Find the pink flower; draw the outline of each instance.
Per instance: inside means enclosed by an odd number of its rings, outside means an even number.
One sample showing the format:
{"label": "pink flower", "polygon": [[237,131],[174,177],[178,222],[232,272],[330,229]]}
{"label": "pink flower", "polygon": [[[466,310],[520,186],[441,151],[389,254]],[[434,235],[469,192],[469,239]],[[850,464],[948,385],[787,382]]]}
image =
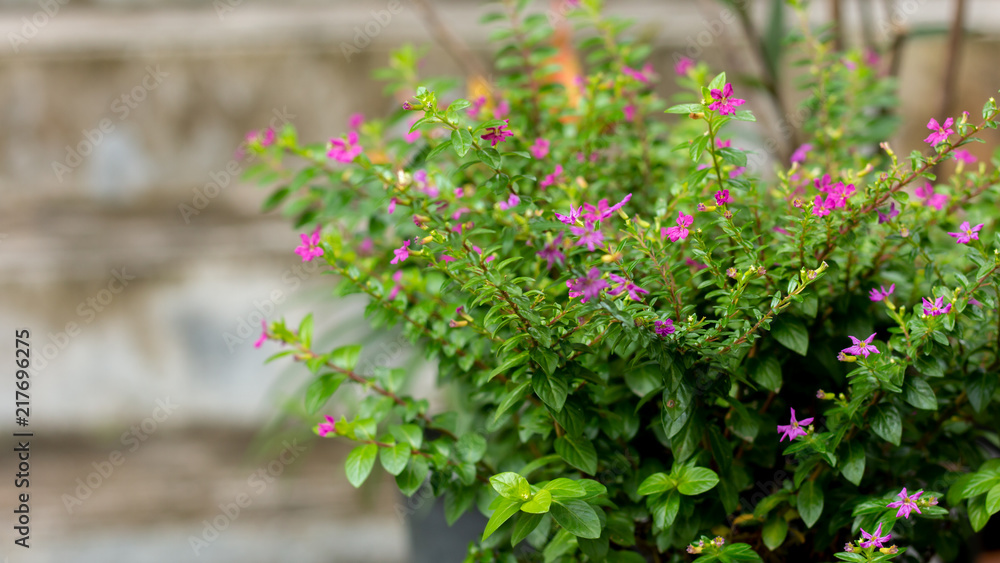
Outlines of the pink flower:
{"label": "pink flower", "polygon": [[563,170],[562,166],[557,164],[555,168],[553,173],[546,175],[538,185],[542,188],[546,188],[557,183],[561,181]]}
{"label": "pink flower", "polygon": [[942,210],[949,200],[949,196],[945,194],[939,194],[935,193],[935,189],[930,183],[926,183],[924,187],[917,187],[915,191],[916,196],[924,200],[924,205],[932,207],[939,211]]}
{"label": "pink flower", "polygon": [[729,190],[723,189],[716,192],[715,197],[718,206],[725,205],[731,201],[730,194]]}
{"label": "pink flower", "polygon": [[938,297],[933,302],[926,298],[922,298],[923,311],[926,316],[937,316],[947,314],[951,311],[952,305],[951,303],[943,304],[943,297]]}
{"label": "pink flower", "polygon": [[480,136],[482,139],[490,141],[493,148],[500,142],[502,142],[508,137],[514,136],[512,132],[504,130],[508,125],[509,120],[505,119],[504,124],[496,127],[490,127],[486,128],[487,133]]}
{"label": "pink flower", "polygon": [[872,342],[877,333],[874,333],[864,340],[860,340],[853,336],[849,336],[853,343],[853,345],[842,350],[841,353],[856,356],[861,355],[866,358],[871,354],[877,354],[879,352]]}
{"label": "pink flower", "polygon": [[500,100],[497,104],[494,110],[494,119],[502,119],[506,117],[510,112],[510,103],[506,100]]}
{"label": "pink flower", "polygon": [[729,177],[731,178],[735,178],[741,175],[745,172],[746,168],[747,167],[736,167],[730,172]]}
{"label": "pink flower", "polygon": [[711,96],[714,101],[709,105],[709,109],[718,111],[723,115],[730,115],[735,114],[736,110],[735,108],[745,103],[744,99],[733,98],[733,89],[731,83],[727,83],[724,87],[722,91],[715,89],[711,89]]}
{"label": "pink flower", "polygon": [[608,275],[614,283],[619,284],[607,293],[610,295],[616,296],[626,291],[631,299],[637,301],[642,301],[638,293],[649,294],[648,290],[642,288],[625,278],[612,274]]}
{"label": "pink flower", "polygon": [[962,244],[967,244],[974,240],[979,240],[979,236],[978,234],[984,225],[980,224],[974,227],[970,227],[970,223],[966,221],[960,225],[960,232],[948,232],[949,236],[956,238],[956,242]]}
{"label": "pink flower", "polygon": [[568,215],[564,215],[557,212],[556,211],[555,215],[557,219],[565,224],[570,225],[574,225],[578,220],[583,210],[582,204],[579,208],[574,208],[571,203],[570,214]]}
{"label": "pink flower", "polygon": [[644,84],[648,84],[653,74],[653,70],[651,64],[647,63],[641,71],[633,69],[627,66],[623,66],[622,73]]}
{"label": "pink flower", "polygon": [[811,144],[806,143],[802,145],[795,150],[791,158],[791,163],[800,162],[804,162],[807,155],[813,148]]}
{"label": "pink flower", "polygon": [[349,127],[354,130],[360,128],[364,121],[364,115],[360,113],[353,113],[349,118]]}
{"label": "pink flower", "polygon": [[404,261],[409,257],[409,253],[408,248],[410,244],[410,240],[405,240],[403,244],[400,248],[393,250],[395,257],[391,260],[390,264],[395,264],[400,263]]}
{"label": "pink flower", "polygon": [[676,63],[674,67],[675,73],[678,75],[683,75],[695,65],[694,61],[690,58],[682,56]]}
{"label": "pink flower", "polygon": [[586,202],[583,206],[587,211],[580,216],[587,222],[590,223],[598,221],[603,221],[611,216],[631,200],[632,194],[630,192],[618,203],[613,206],[609,207],[607,199],[601,199],[596,207]]}
{"label": "pink flower", "polygon": [[392,199],[391,197],[389,204],[387,208],[388,214],[393,214],[395,210],[397,202],[397,198],[393,197]]}
{"label": "pink flower", "polygon": [[565,263],[565,256],[560,250],[564,234],[560,233],[552,241],[545,244],[541,250],[536,254],[547,261],[547,268],[551,269],[556,262],[562,265]]}
{"label": "pink flower", "polygon": [[262,328],[262,332],[259,338],[254,344],[254,348],[260,348],[263,344],[268,338],[268,329],[266,320],[261,320]]}
{"label": "pink flower", "polygon": [[340,162],[348,163],[353,161],[363,150],[361,146],[357,144],[359,139],[357,132],[351,131],[343,138],[330,139],[330,143],[328,149],[328,157],[332,158]]}
{"label": "pink flower", "polygon": [[626,105],[623,109],[626,121],[633,122],[635,118],[636,109],[635,106],[630,104],[631,105]]}
{"label": "pink flower", "polygon": [[830,198],[825,198],[821,195],[817,195],[812,210],[813,215],[820,217],[825,216],[830,214],[830,211],[833,207],[833,205],[826,205],[826,201]]}
{"label": "pink flower", "polygon": [[672,242],[685,239],[689,234],[687,227],[693,223],[693,215],[686,215],[679,211],[679,215],[677,221],[677,225],[669,228],[663,229],[661,233],[661,237],[669,237]]}
{"label": "pink flower", "polygon": [[302,242],[294,251],[301,256],[303,262],[307,262],[324,254],[324,250],[319,246],[320,240],[320,234],[321,226],[317,225],[316,229],[311,235],[299,234]]}
{"label": "pink flower", "polygon": [[320,422],[318,425],[318,433],[320,437],[325,437],[331,433],[335,433],[336,425],[336,421],[332,416],[326,415],[325,417],[328,422]]}
{"label": "pink flower", "polygon": [[543,138],[537,138],[535,141],[530,150],[535,159],[541,159],[548,155],[551,143],[547,140]]}
{"label": "pink flower", "polygon": [[890,206],[887,214],[883,214],[882,211],[877,211],[878,219],[878,223],[881,224],[891,221],[895,217],[899,215],[900,211],[896,209],[895,202],[891,202]]}
{"label": "pink flower", "polygon": [[675,332],[673,320],[668,318],[664,321],[654,321],[654,330],[657,335],[664,337]]}
{"label": "pink flower", "polygon": [[908,519],[912,511],[916,511],[919,514],[923,514],[915,501],[923,494],[923,491],[919,491],[908,497],[906,488],[904,487],[897,495],[901,500],[892,502],[887,505],[887,508],[898,508],[896,518],[903,517]]}
{"label": "pink flower", "polygon": [[516,206],[520,203],[520,198],[515,194],[511,194],[506,202],[499,202],[498,207],[502,210],[507,210],[512,208]]}
{"label": "pink flower", "polygon": [[936,146],[938,144],[947,140],[949,135],[953,134],[954,132],[951,128],[954,122],[952,118],[948,117],[942,127],[934,118],[930,119],[927,126],[932,132],[924,141],[932,146]]}
{"label": "pink flower", "polygon": [[388,300],[394,300],[398,294],[401,288],[398,284],[402,281],[403,272],[402,270],[398,270],[393,274],[392,278],[395,283],[393,285],[388,296]]}
{"label": "pink flower", "polygon": [[882,525],[881,521],[872,535],[861,529],[862,536],[867,541],[861,541],[859,544],[860,547],[865,548],[871,547],[880,548],[884,547],[883,542],[889,540],[892,534],[886,534],[885,536],[881,536]]}
{"label": "pink flower", "polygon": [[595,267],[590,270],[586,276],[566,281],[569,291],[569,297],[572,298],[582,296],[581,303],[586,303],[587,301],[598,297],[601,290],[608,287],[607,282],[601,278],[601,272]]}
{"label": "pink flower", "polygon": [[880,289],[874,288],[870,290],[870,300],[874,302],[881,301],[889,297],[894,291],[894,285],[893,283],[887,291],[882,285]]}
{"label": "pink flower", "polygon": [[978,159],[968,151],[963,149],[958,149],[952,152],[956,160],[967,163],[975,163]]}
{"label": "pink flower", "polygon": [[487,100],[485,96],[481,96],[471,101],[472,105],[466,110],[468,115],[473,118],[477,117],[482,108],[486,104]]}
{"label": "pink flower", "polygon": [[603,246],[604,234],[596,227],[596,223],[587,222],[586,227],[571,226],[570,231],[575,235],[579,237],[577,241],[577,246],[586,246],[589,251],[594,251],[596,247]]}
{"label": "pink flower", "polygon": [[813,422],[814,418],[809,418],[797,421],[794,409],[790,409],[791,413],[790,425],[777,425],[777,431],[783,434],[779,440],[780,442],[787,438],[792,441],[799,436],[807,436],[808,434],[801,426],[808,426]]}

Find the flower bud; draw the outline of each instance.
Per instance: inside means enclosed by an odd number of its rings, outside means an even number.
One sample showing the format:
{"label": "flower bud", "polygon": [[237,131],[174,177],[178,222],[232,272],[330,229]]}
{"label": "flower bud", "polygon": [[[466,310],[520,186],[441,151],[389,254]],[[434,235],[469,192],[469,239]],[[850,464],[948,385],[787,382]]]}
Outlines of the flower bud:
{"label": "flower bud", "polygon": [[464,320],[458,321],[454,320],[450,320],[449,325],[452,328],[457,328],[464,327],[468,325],[468,322]]}
{"label": "flower bud", "polygon": [[606,254],[601,257],[602,263],[609,263],[614,262],[618,260],[622,257],[621,253],[617,252],[613,254]]}

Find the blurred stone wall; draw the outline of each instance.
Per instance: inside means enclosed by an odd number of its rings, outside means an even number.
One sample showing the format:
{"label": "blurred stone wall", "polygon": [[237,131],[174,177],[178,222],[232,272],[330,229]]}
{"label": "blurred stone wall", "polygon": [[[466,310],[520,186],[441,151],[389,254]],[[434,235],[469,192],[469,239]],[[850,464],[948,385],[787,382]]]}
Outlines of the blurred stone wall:
{"label": "blurred stone wall", "polygon": [[[32,555],[10,551],[10,526],[0,526],[0,554],[21,561],[167,562],[197,560],[189,542],[248,486],[247,475],[272,463],[280,449],[249,456],[252,434],[276,418],[284,402],[301,397],[304,374],[281,363],[261,365],[273,348],[253,349],[261,317],[296,319],[314,309],[325,343],[365,340],[374,349],[382,336],[367,333],[360,300],[329,301],[330,280],[303,266],[292,250],[299,240],[285,218],[257,211],[267,191],[239,181],[237,172],[247,165],[235,155],[245,132],[288,120],[305,139],[320,140],[343,133],[350,112],[381,115],[396,105],[369,76],[401,42],[431,42],[413,5],[404,0],[398,13],[389,13],[390,1],[0,0],[0,319],[3,335],[24,327],[32,329],[37,373],[32,380],[33,429],[40,433]],[[407,539],[390,481],[353,491],[341,476],[344,446],[324,440],[281,473],[197,558],[215,562],[294,562],[407,561]],[[693,51],[719,68],[754,69],[738,25],[724,23],[715,2],[687,0],[611,0],[609,11],[638,19],[636,32],[652,40],[663,92],[670,93],[673,54]],[[896,139],[898,153],[920,145],[925,121],[938,111],[944,37],[938,33],[907,42],[901,71],[902,111],[909,121]],[[970,1],[970,38],[965,48],[957,107],[974,113],[1000,85],[996,56],[1000,14],[991,0]],[[437,1],[443,21],[480,56],[488,49],[478,18],[485,10],[478,1]],[[897,13],[908,26],[945,25],[950,1],[913,0],[914,10]],[[423,66],[428,75],[456,70],[455,60],[435,45]],[[377,30],[350,60],[340,48],[364,29]],[[178,207],[207,192],[207,205],[197,215],[183,216]],[[123,436],[145,424],[148,435],[133,452]],[[857,3],[845,2],[852,31],[859,29]],[[123,451],[124,462],[105,477],[109,455]],[[154,419],[163,400],[177,404],[168,416]],[[769,106],[752,98],[749,106],[766,120]],[[10,482],[0,480],[0,500],[14,496]],[[4,384],[0,396],[6,405],[14,401],[10,386]],[[814,2],[816,22],[825,17],[823,2]],[[405,363],[415,352],[407,349],[396,359]],[[9,432],[11,421],[2,417],[0,429]]]}

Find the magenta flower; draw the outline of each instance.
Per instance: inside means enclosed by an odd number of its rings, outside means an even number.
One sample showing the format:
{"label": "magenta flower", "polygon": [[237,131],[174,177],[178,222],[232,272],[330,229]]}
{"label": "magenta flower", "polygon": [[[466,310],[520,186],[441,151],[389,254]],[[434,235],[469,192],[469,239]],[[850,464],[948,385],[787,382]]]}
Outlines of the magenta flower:
{"label": "magenta flower", "polygon": [[894,291],[894,284],[892,284],[888,291],[882,285],[880,289],[874,288],[870,290],[870,301],[881,301],[889,297]]}
{"label": "magenta flower", "polygon": [[871,354],[877,354],[879,352],[872,342],[877,333],[874,333],[864,340],[860,340],[853,336],[849,336],[853,343],[853,345],[842,350],[841,353],[856,356],[861,355],[866,358]]}
{"label": "magenta flower", "polygon": [[919,514],[923,514],[915,501],[923,494],[923,491],[919,491],[910,496],[907,496],[907,491],[905,487],[896,495],[902,499],[888,504],[886,508],[898,508],[896,518],[903,517],[908,519],[912,511],[916,511]]}
{"label": "magenta flower", "polygon": [[623,67],[622,72],[626,75],[644,84],[648,84],[653,74],[653,70],[651,64],[647,63],[641,71],[625,66]]}
{"label": "magenta flower", "polygon": [[466,110],[469,117],[475,118],[487,102],[487,98],[485,96],[481,96],[471,101],[471,106]]}
{"label": "magenta flower", "polygon": [[608,287],[607,282],[601,278],[601,272],[595,267],[590,270],[586,276],[566,281],[569,291],[569,297],[572,298],[582,296],[581,303],[586,303],[587,301],[598,297],[601,290]]}
{"label": "magenta flower", "polygon": [[630,122],[633,122],[635,118],[636,108],[634,105],[627,105],[623,108],[623,112],[626,120]]}
{"label": "magenta flower", "polygon": [[320,232],[321,226],[317,225],[316,229],[311,235],[299,234],[302,242],[294,251],[301,256],[303,262],[307,262],[324,254],[323,248],[319,247],[320,239]]}
{"label": "magenta flower", "polygon": [[603,246],[604,234],[596,227],[596,223],[586,222],[585,227],[571,226],[570,231],[575,235],[579,237],[577,241],[577,246],[586,246],[589,251],[594,251],[596,247]]}
{"label": "magenta flower", "polygon": [[711,89],[711,96],[714,101],[709,105],[709,109],[718,111],[723,115],[730,115],[735,114],[736,110],[735,108],[745,103],[744,99],[733,98],[733,89],[731,83],[727,83],[724,87],[722,91],[715,89]]}
{"label": "magenta flower", "polygon": [[808,426],[815,420],[812,417],[798,421],[796,417],[794,409],[790,409],[791,413],[790,425],[777,425],[777,431],[783,434],[779,440],[780,442],[787,438],[792,441],[799,436],[807,436],[808,433],[801,427]]}
{"label": "magenta flower", "polygon": [[570,214],[568,215],[564,215],[557,212],[555,214],[558,220],[568,225],[574,225],[579,218],[583,209],[582,204],[579,208],[574,208],[571,203]]}
{"label": "magenta flower", "polygon": [[397,202],[397,198],[393,197],[394,198],[391,198],[387,208],[388,214],[393,214],[395,210]]}
{"label": "magenta flower", "polygon": [[565,263],[565,256],[560,250],[563,238],[563,234],[561,233],[555,237],[555,239],[549,242],[536,254],[547,261],[547,268],[551,269],[556,262],[562,265]]}
{"label": "magenta flower", "polygon": [[741,175],[745,172],[746,168],[747,167],[736,167],[730,172],[729,177],[731,178],[735,178]]}
{"label": "magenta flower", "polygon": [[328,422],[320,422],[318,425],[318,433],[320,437],[325,437],[331,433],[335,433],[336,425],[336,421],[332,416],[326,415],[325,417]]}
{"label": "magenta flower", "polygon": [[397,270],[392,277],[394,283],[392,287],[388,296],[388,300],[394,300],[398,294],[401,288],[400,283],[402,279],[403,274],[403,270]]}
{"label": "magenta flower", "polygon": [[349,127],[354,130],[360,128],[364,121],[364,115],[360,113],[355,113],[350,116],[349,121]]}
{"label": "magenta flower", "polygon": [[654,321],[654,330],[656,334],[662,337],[675,333],[675,329],[673,320],[668,318],[664,321]]}
{"label": "magenta flower", "polygon": [[674,67],[675,73],[678,75],[683,75],[695,65],[694,61],[690,58],[682,56],[676,63]]}
{"label": "magenta flower", "polygon": [[933,302],[926,298],[922,298],[922,303],[924,314],[928,316],[937,316],[947,314],[951,311],[952,305],[951,303],[943,304],[943,297],[937,297]]}
{"label": "magenta flower", "polygon": [[979,240],[979,236],[978,234],[984,225],[980,224],[974,227],[970,227],[970,223],[966,221],[960,225],[960,232],[948,232],[949,236],[956,238],[956,242],[962,244],[967,244],[974,240]]}
{"label": "magenta flower", "polygon": [[882,525],[880,522],[872,535],[861,529],[861,532],[864,540],[859,543],[859,547],[866,548],[871,547],[880,548],[884,547],[883,542],[888,541],[892,534],[886,534],[885,536],[881,536]]}
{"label": "magenta flower", "polygon": [[932,132],[924,141],[932,146],[936,146],[938,144],[947,140],[948,136],[954,133],[954,132],[951,128],[954,122],[952,118],[948,117],[942,127],[934,118],[930,119],[927,126]]}
{"label": "magenta flower", "polygon": [[822,195],[817,195],[815,199],[813,208],[811,209],[814,216],[822,217],[830,214],[831,209],[834,209],[834,204],[828,195],[825,199]]}
{"label": "magenta flower", "polygon": [[940,211],[947,204],[949,197],[945,194],[939,194],[935,193],[935,188],[929,183],[925,183],[924,187],[917,187],[915,191],[916,196],[924,200],[924,205],[934,207],[935,209]]}
{"label": "magenta flower", "polygon": [[804,162],[807,155],[813,148],[811,144],[806,143],[797,148],[794,152],[791,158],[791,163],[800,162]]}
{"label": "magenta flower", "polygon": [[410,244],[410,240],[405,240],[403,244],[400,248],[393,250],[395,257],[391,260],[390,264],[395,264],[400,263],[406,260],[409,256],[409,252],[408,248]]}
{"label": "magenta flower", "polygon": [[268,338],[268,329],[266,320],[261,320],[262,328],[262,332],[259,338],[254,344],[254,348],[260,348],[263,344]]}
{"label": "magenta flower", "polygon": [[509,124],[509,120],[505,119],[504,124],[499,126],[486,128],[487,133],[480,136],[482,139],[490,141],[493,148],[500,142],[503,142],[508,137],[514,136],[512,132],[505,130]]}
{"label": "magenta flower", "polygon": [[607,293],[612,296],[616,296],[626,291],[632,300],[638,301],[642,300],[638,293],[649,294],[648,290],[643,289],[627,279],[613,274],[608,275],[614,283],[618,284]]}
{"label": "magenta flower", "polygon": [[[404,138],[407,143],[412,144],[421,138],[421,133],[419,129],[411,131],[404,134]],[[420,118],[416,118],[409,121],[408,126],[412,128],[417,122]]]}
{"label": "magenta flower", "polygon": [[545,188],[549,186],[561,181],[561,179],[563,172],[563,167],[557,164],[555,168],[553,173],[546,175],[539,184],[540,188]]}
{"label": "magenta flower", "polygon": [[693,223],[693,215],[685,215],[684,213],[679,211],[679,215],[677,221],[677,225],[669,228],[661,229],[661,237],[669,237],[672,242],[685,239],[689,234],[687,227]]}
{"label": "magenta flower", "polygon": [[343,138],[330,139],[330,143],[328,149],[328,157],[340,162],[349,163],[353,161],[363,150],[361,146],[357,144],[359,139],[357,132],[351,131]]}
{"label": "magenta flower", "polygon": [[956,160],[967,163],[975,163],[978,159],[968,151],[963,149],[958,149],[952,152]]}
{"label": "magenta flower", "polygon": [[881,224],[891,221],[895,217],[899,215],[900,211],[896,209],[895,202],[891,202],[888,213],[884,214],[880,211],[877,211],[878,219],[878,223]]}
{"label": "magenta flower", "polygon": [[609,207],[607,199],[601,199],[596,207],[588,203],[584,203],[583,208],[587,211],[580,216],[587,222],[603,221],[611,216],[631,200],[632,194],[628,193],[619,203]]}
{"label": "magenta flower", "polygon": [[539,138],[535,140],[535,141],[530,150],[535,159],[541,159],[548,155],[550,148],[550,141],[543,138]]}
{"label": "magenta flower", "polygon": [[730,194],[729,190],[724,189],[716,192],[715,197],[718,207],[724,205],[731,201]]}

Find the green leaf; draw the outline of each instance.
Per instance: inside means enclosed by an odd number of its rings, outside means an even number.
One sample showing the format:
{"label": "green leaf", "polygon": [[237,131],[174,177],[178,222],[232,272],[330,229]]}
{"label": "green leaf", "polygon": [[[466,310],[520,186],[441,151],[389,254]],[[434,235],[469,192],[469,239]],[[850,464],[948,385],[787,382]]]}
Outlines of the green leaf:
{"label": "green leaf", "polygon": [[[272,193],[263,203],[261,209],[263,213],[269,212],[279,206],[291,193],[291,189],[288,187],[283,187]],[[313,170],[307,168],[302,171]]]}
{"label": "green leaf", "polygon": [[784,543],[788,530],[788,523],[785,518],[775,513],[770,516],[762,529],[762,539],[769,550],[774,551]]}
{"label": "green leaf", "polygon": [[754,381],[766,389],[776,392],[780,390],[782,383],[782,374],[781,365],[774,356],[768,356],[761,360],[754,360],[751,372],[751,376]]}
{"label": "green leaf", "polygon": [[725,546],[720,553],[720,560],[726,563],[730,562],[749,561],[759,562],[763,560],[760,557],[748,544],[742,543],[737,543]]}
{"label": "green leaf", "polygon": [[529,357],[529,351],[524,351],[516,355],[508,358],[499,366],[492,370],[489,376],[488,381],[500,373],[508,372],[513,368],[525,363]]}
{"label": "green leaf", "polygon": [[780,343],[787,348],[805,357],[808,350],[809,340],[808,332],[803,322],[798,318],[786,316],[779,316],[772,321],[770,329],[771,335]]}
{"label": "green leaf", "polygon": [[981,413],[986,406],[990,403],[997,386],[998,378],[995,372],[991,373],[979,372],[968,379],[966,386],[966,390],[970,403],[977,413]]}
{"label": "green leaf", "polygon": [[543,514],[535,514],[522,512],[515,523],[511,539],[511,546],[514,547],[526,538],[540,523],[544,516]]}
{"label": "green leaf", "polygon": [[681,495],[675,490],[671,490],[659,501],[651,508],[654,519],[654,523],[661,529],[666,529],[672,525],[679,511]]}
{"label": "green leaf", "polygon": [[479,160],[494,170],[499,170],[501,166],[501,157],[498,151],[491,147],[485,147],[475,153]]}
{"label": "green leaf", "polygon": [[747,110],[737,110],[732,116],[733,119],[740,121],[752,122],[756,122],[756,118],[751,111]]}
{"label": "green leaf", "polygon": [[900,444],[902,429],[901,417],[897,409],[893,405],[884,403],[877,406],[875,415],[872,417],[871,426],[873,431],[880,437],[898,447]]}
{"label": "green leaf", "polygon": [[520,405],[523,401],[527,393],[530,386],[530,381],[524,381],[506,394],[503,400],[494,414],[494,421],[499,420],[502,415],[508,410],[515,405]]}
{"label": "green leaf", "polygon": [[298,333],[300,340],[304,343],[306,348],[311,348],[312,344],[313,319],[313,315],[310,313],[303,318],[298,328]]}
{"label": "green leaf", "polygon": [[824,497],[822,489],[816,485],[815,481],[807,481],[801,485],[798,495],[798,512],[809,529],[816,523],[822,513],[824,505]]}
{"label": "green leaf", "polygon": [[718,475],[713,471],[709,469],[700,467],[685,467],[677,479],[677,490],[684,495],[691,496],[703,493],[715,487],[719,480]]}
{"label": "green leaf", "polygon": [[864,473],[866,462],[866,454],[863,444],[855,441],[847,443],[848,452],[846,457],[841,466],[841,473],[847,480],[856,485],[859,485]]}
{"label": "green leaf", "polygon": [[600,537],[601,531],[600,521],[593,507],[585,501],[579,500],[570,500],[552,504],[549,512],[555,521],[570,533],[579,537],[594,539]]}
{"label": "green leaf", "polygon": [[423,484],[429,472],[429,464],[427,460],[424,456],[417,455],[411,457],[409,462],[406,467],[400,474],[396,476],[396,483],[402,493],[407,496],[412,496]]}
{"label": "green leaf", "polygon": [[686,104],[681,104],[673,106],[664,111],[665,113],[676,114],[683,114],[698,113],[704,111],[705,107],[701,104],[693,104],[690,103]]}
{"label": "green leaf", "polygon": [[465,487],[457,489],[450,489],[445,493],[444,504],[444,510],[447,524],[451,526],[473,505],[476,495],[476,489],[471,487]]}
{"label": "green leaf", "polygon": [[411,446],[407,443],[399,443],[390,448],[381,448],[379,452],[380,461],[387,472],[395,476],[399,475],[405,468],[411,455]]}
{"label": "green leaf", "polygon": [[526,501],[531,498],[531,487],[527,480],[523,477],[516,473],[510,472],[505,472],[492,476],[489,480],[492,487],[498,494],[505,498],[520,501]]}
{"label": "green leaf", "polygon": [[376,456],[378,452],[378,446],[374,444],[367,444],[358,446],[351,451],[347,457],[345,464],[345,468],[348,480],[355,488],[360,487],[369,475],[374,465]]}
{"label": "green leaf", "polygon": [[638,494],[645,496],[657,493],[665,492],[675,488],[675,482],[665,473],[659,472],[651,475],[644,480],[640,485],[638,489]]}
{"label": "green leaf", "polygon": [[904,400],[916,408],[926,410],[937,410],[937,401],[935,393],[929,384],[923,379],[916,377],[908,377],[904,385]]}
{"label": "green leaf", "polygon": [[306,411],[310,414],[315,414],[330,398],[337,390],[342,383],[348,377],[344,374],[334,373],[326,373],[318,377],[311,383],[306,392],[305,399],[305,405]]}
{"label": "green leaf", "polygon": [[486,439],[481,435],[475,432],[471,432],[461,436],[455,445],[456,451],[460,459],[466,462],[473,463],[480,461],[485,454],[487,447]]}
{"label": "green leaf", "polygon": [[421,428],[414,424],[407,424],[403,425],[390,427],[390,432],[396,440],[409,443],[413,448],[418,450],[422,447],[423,433]]}
{"label": "green leaf", "polygon": [[581,482],[576,481],[566,478],[557,478],[544,485],[542,489],[549,490],[554,500],[559,501],[566,499],[578,498],[586,496],[587,492]]}
{"label": "green leaf", "polygon": [[969,501],[968,506],[968,512],[970,523],[974,531],[978,532],[984,528],[991,515],[986,511],[985,496],[979,496]]}
{"label": "green leaf", "polygon": [[988,491],[985,501],[985,509],[990,516],[1000,511],[1000,483],[998,483]]}
{"label": "green leaf", "polygon": [[361,350],[361,345],[349,345],[335,349],[330,355],[330,360],[333,365],[343,370],[352,371],[356,366]]}
{"label": "green leaf", "polygon": [[515,514],[517,514],[523,501],[517,501],[505,498],[502,498],[488,521],[481,540],[484,541],[490,536],[504,523]]}
{"label": "green leaf", "polygon": [[718,90],[722,90],[727,82],[726,73],[722,72],[715,77],[710,83],[708,87],[709,91],[714,89]]}
{"label": "green leaf", "polygon": [[536,395],[547,405],[557,412],[561,411],[568,395],[568,387],[565,381],[561,378],[554,376],[548,376],[541,372],[535,372],[532,377],[532,386]]}
{"label": "green leaf", "polygon": [[555,440],[555,449],[558,455],[569,464],[589,475],[594,475],[597,470],[597,456],[596,451],[592,443],[582,435],[578,436],[572,436],[569,434],[565,434]]}
{"label": "green leaf", "polygon": [[548,512],[552,503],[553,499],[551,492],[545,489],[540,489],[529,501],[520,506],[520,510],[527,513],[542,514]]}
{"label": "green leaf", "polygon": [[[450,138],[452,147],[459,157],[464,157],[470,148],[472,144],[471,134],[465,129],[458,129],[452,131]],[[463,131],[469,136],[464,139],[462,134]]]}

